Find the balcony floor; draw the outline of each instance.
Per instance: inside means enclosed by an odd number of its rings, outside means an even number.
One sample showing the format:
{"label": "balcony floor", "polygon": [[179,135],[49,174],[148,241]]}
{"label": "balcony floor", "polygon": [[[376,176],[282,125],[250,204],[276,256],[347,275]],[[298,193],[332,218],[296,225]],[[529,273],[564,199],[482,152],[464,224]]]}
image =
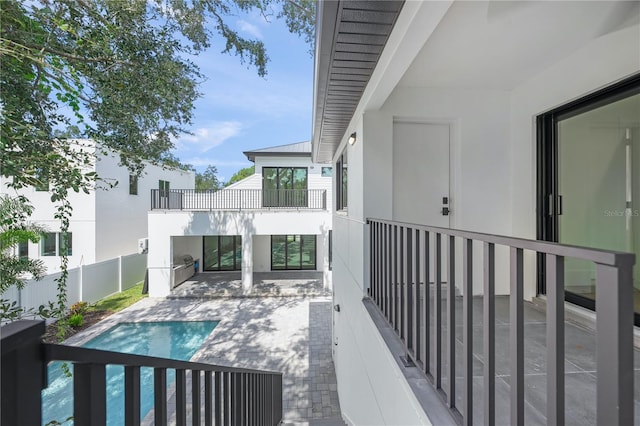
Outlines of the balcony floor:
{"label": "balcony floor", "polygon": [[253,277],[253,290],[248,294],[244,294],[242,290],[242,280],[240,271],[232,271],[228,272],[202,272],[195,275],[191,278],[173,289],[169,298],[210,298],[233,297],[258,297],[281,296],[307,297],[328,296],[332,293],[324,287],[323,271],[286,271],[254,272]]}
{"label": "balcony floor", "polygon": [[[337,383],[332,359],[331,324],[331,299],[327,297],[270,297],[266,298],[248,298],[204,299],[182,298],[177,299],[147,298],[112,316],[68,340],[66,344],[79,345],[112,327],[119,322],[188,320],[220,320],[219,324],[191,360],[229,366],[283,372],[283,407],[285,424],[308,425],[343,425],[337,391]],[[171,412],[176,409],[169,401],[169,424],[176,424]],[[151,413],[142,424],[153,424]]]}

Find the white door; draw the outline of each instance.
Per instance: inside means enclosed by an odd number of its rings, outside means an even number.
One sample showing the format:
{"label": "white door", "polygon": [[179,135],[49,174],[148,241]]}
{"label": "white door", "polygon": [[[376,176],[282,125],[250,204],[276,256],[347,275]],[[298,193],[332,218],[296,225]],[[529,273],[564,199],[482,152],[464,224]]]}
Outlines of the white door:
{"label": "white door", "polygon": [[450,223],[450,214],[442,213],[445,208],[454,211],[454,205],[450,197],[449,159],[450,153],[450,128],[448,124],[437,124],[395,121],[393,135],[393,220],[448,228]]}
{"label": "white door", "polygon": [[[455,203],[450,198],[450,125],[444,124],[420,123],[395,121],[393,133],[393,219],[398,221],[447,228],[450,226],[450,215],[455,211]],[[448,246],[448,240],[443,235],[441,246],[442,254],[441,273],[442,280],[446,282],[448,275],[446,269],[447,262],[445,254]],[[431,232],[430,239],[431,255],[429,281],[433,283],[435,279],[434,261],[435,257],[435,236]]]}

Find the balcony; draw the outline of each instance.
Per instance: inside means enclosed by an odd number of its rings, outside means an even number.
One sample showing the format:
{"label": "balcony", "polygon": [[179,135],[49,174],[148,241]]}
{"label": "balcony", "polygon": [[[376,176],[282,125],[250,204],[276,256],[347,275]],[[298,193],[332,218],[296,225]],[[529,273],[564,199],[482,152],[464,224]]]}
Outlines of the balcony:
{"label": "balcony", "polygon": [[208,190],[176,189],[168,190],[152,189],[151,194],[151,210],[176,210],[199,211],[230,210],[267,210],[292,209],[327,210],[327,191],[323,189],[291,189],[273,190],[251,189],[225,189],[216,191]]}

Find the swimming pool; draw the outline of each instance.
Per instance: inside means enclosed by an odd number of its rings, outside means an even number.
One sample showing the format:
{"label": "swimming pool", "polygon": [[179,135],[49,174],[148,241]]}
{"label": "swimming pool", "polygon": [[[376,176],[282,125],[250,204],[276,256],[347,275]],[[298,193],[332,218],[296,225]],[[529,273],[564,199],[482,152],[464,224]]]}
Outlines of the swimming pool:
{"label": "swimming pool", "polygon": [[[188,361],[201,346],[205,339],[217,325],[219,321],[199,321],[187,322],[169,321],[158,322],[120,323],[84,344],[83,347]],[[54,362],[48,366],[49,385],[42,393],[43,426],[54,419],[61,423],[73,415],[73,379],[64,375],[60,362]],[[124,425],[124,367],[108,365],[107,370],[107,425]],[[153,407],[153,368],[141,368],[141,419],[143,419]],[[167,386],[171,385],[176,376],[173,370],[167,370]]]}

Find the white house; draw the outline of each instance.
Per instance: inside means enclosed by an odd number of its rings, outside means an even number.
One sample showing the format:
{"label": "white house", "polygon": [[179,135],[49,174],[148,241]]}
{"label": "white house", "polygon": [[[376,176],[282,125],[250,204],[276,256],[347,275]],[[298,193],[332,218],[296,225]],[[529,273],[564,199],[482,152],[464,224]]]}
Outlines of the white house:
{"label": "white house", "polygon": [[311,142],[297,143],[245,152],[246,157],[255,163],[255,174],[219,191],[198,191],[174,186],[163,195],[161,190],[153,197],[155,201],[149,214],[149,250],[148,259],[150,296],[166,296],[180,281],[174,278],[173,268],[181,264],[185,254],[198,261],[198,272],[217,271],[241,271],[244,292],[249,292],[252,288],[254,272],[297,270],[322,271],[326,288],[331,285],[330,263],[331,203],[331,166],[315,164],[311,160]]}
{"label": "white house", "polygon": [[[436,410],[425,411],[426,392],[411,390],[420,377],[404,375],[363,298],[386,300],[377,286],[393,280],[387,267],[396,262],[382,250],[382,264],[369,257],[378,246],[390,247],[391,234],[400,240],[392,251],[402,258],[401,244],[417,244],[406,223],[481,233],[640,254],[640,2],[617,1],[384,1],[318,1],[313,150],[313,162],[333,164],[337,199],[333,213],[333,267],[334,301],[341,309],[334,311],[335,360],[341,408],[348,424],[436,424]],[[488,268],[481,244],[462,254],[461,238],[456,234],[455,294],[486,295],[487,276],[495,276],[495,295],[511,295],[511,300],[545,299],[551,268],[532,252],[521,253],[515,241],[495,250],[495,272]],[[563,257],[559,277],[564,283],[566,301],[586,309],[594,309],[599,264]],[[631,421],[628,409],[617,411],[603,400],[633,391],[627,345],[613,364],[617,380],[631,377],[624,391],[598,392],[598,416],[608,407],[621,424]],[[639,318],[640,262],[636,262],[632,278],[624,273],[625,294],[636,298],[635,317]],[[629,325],[630,301],[619,296],[609,313]],[[466,387],[463,405],[446,400],[462,414],[466,425],[472,417],[464,404],[471,400]],[[512,422],[519,423],[524,409],[512,401]],[[606,300],[609,290],[598,290],[603,317],[607,311]],[[407,327],[407,318],[398,332],[411,352]],[[437,388],[446,389],[440,377],[440,367],[431,373]],[[509,246],[523,267],[510,267]],[[520,378],[521,357],[510,363]],[[492,237],[476,237],[493,251]],[[449,268],[436,268],[446,285]],[[522,288],[514,287],[514,273],[525,281]],[[520,385],[511,388],[513,399],[522,396]],[[616,333],[612,332],[597,334],[600,343]],[[402,259],[401,276],[413,268]],[[464,271],[459,260],[474,259]],[[411,357],[416,361],[425,354],[416,349]],[[442,233],[443,260],[448,236]],[[458,277],[473,273],[473,282]],[[376,229],[366,223],[379,218]],[[608,346],[617,355],[618,342]],[[434,282],[432,259],[429,281]],[[487,383],[495,378],[489,369]]]}
{"label": "white house", "polygon": [[[6,186],[6,181],[1,184],[2,192],[25,195],[35,208],[30,220],[45,226],[48,232],[42,236],[40,242],[24,244],[17,248],[20,255],[43,260],[49,274],[60,269],[60,256],[66,247],[69,268],[86,265],[137,252],[139,239],[147,238],[147,213],[151,205],[151,190],[161,188],[166,189],[172,187],[193,188],[195,184],[194,172],[169,169],[147,164],[143,173],[138,177],[131,175],[128,169],[120,165],[118,155],[97,153],[95,164],[90,167],[104,181],[88,194],[70,191],[68,196],[73,209],[67,242],[60,231],[60,221],[54,218],[56,207],[47,188],[27,188],[16,191]],[[94,150],[95,146],[93,140],[76,140],[77,144],[87,150]],[[117,183],[112,189],[107,186]]]}

